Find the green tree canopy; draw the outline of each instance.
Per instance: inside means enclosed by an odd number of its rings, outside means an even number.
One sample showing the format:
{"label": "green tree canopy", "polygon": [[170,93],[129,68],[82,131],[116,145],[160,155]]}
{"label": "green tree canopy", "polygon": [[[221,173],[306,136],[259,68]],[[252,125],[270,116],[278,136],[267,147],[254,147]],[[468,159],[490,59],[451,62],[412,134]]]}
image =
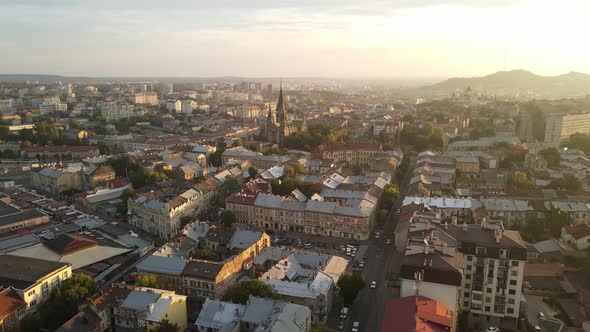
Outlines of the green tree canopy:
{"label": "green tree canopy", "polygon": [[557,148],[551,147],[553,148],[547,148],[542,150],[540,153],[542,156],[547,162],[548,167],[552,168],[556,168],[560,166],[560,152]]}
{"label": "green tree canopy", "polygon": [[239,284],[235,284],[230,286],[226,291],[223,297],[223,301],[229,301],[229,302],[245,304],[250,296],[250,295],[258,297],[268,298],[275,299],[279,297],[272,287],[261,281],[256,279],[249,280],[244,281]]}
{"label": "green tree canopy", "polygon": [[564,174],[562,178],[557,178],[552,180],[549,185],[550,188],[564,190],[578,191],[583,189],[583,184],[581,180],[574,175],[570,174]]}
{"label": "green tree canopy", "polygon": [[529,189],[533,187],[533,183],[528,177],[526,173],[521,171],[516,171],[513,175],[509,180],[509,185],[513,186],[519,189]]}
{"label": "green tree canopy", "polygon": [[354,301],[360,291],[365,287],[365,283],[360,273],[356,272],[350,274],[343,274],[340,278],[338,282],[338,286],[340,290],[340,294],[343,298],[345,306],[350,306]]}
{"label": "green tree canopy", "polygon": [[235,214],[232,211],[228,210],[224,210],[222,214],[221,220],[225,228],[231,229],[231,228],[233,224],[236,220]]}

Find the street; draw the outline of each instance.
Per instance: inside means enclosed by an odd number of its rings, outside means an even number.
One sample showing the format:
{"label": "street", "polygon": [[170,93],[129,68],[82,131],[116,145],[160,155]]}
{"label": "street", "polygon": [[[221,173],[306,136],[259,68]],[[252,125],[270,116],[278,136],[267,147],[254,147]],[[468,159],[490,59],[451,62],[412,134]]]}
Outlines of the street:
{"label": "street", "polygon": [[[392,208],[389,214],[389,217],[383,228],[379,238],[375,238],[374,232],[368,241],[367,256],[362,274],[366,284],[366,287],[360,291],[352,307],[344,325],[344,331],[351,331],[353,322],[357,321],[360,323],[359,331],[369,331],[373,332],[380,331],[384,310],[384,305],[387,300],[395,297],[399,297],[399,288],[393,288],[389,282],[393,275],[399,273],[403,256],[403,254],[396,251],[394,244],[394,231],[400,216],[397,212],[401,207],[404,197],[408,190],[411,177],[415,164],[415,158],[410,158],[410,166],[399,186],[400,192],[400,198]],[[371,290],[370,286],[372,281],[376,281],[376,288]],[[386,244],[387,239],[391,239],[391,245]],[[365,244],[363,240],[361,245]]]}

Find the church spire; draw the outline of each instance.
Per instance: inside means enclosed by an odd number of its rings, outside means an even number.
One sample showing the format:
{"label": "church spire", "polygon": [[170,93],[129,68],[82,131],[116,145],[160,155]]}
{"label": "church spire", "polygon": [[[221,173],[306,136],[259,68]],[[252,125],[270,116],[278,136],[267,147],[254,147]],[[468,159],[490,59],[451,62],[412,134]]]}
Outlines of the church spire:
{"label": "church spire", "polygon": [[288,119],[285,106],[283,97],[282,82],[281,82],[279,94],[279,96],[276,109],[277,113],[277,121],[281,124],[287,125]]}

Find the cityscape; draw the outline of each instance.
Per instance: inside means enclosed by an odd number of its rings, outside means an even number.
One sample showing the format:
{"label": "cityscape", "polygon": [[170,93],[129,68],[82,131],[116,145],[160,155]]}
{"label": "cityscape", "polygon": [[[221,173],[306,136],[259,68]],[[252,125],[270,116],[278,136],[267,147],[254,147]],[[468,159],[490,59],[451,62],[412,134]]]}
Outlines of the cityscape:
{"label": "cityscape", "polygon": [[187,332],[521,332],[590,332],[590,76],[589,47],[571,35],[583,30],[590,4],[574,0],[558,4],[543,0],[436,1],[290,1],[280,2],[104,1],[57,0],[53,2],[9,1],[0,4],[0,201],[0,332]]}

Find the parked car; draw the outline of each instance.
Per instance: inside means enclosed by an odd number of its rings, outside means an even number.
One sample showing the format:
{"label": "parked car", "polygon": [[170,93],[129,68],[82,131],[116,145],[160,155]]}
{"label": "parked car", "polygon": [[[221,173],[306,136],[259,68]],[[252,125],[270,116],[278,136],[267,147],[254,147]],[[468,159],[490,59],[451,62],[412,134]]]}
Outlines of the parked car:
{"label": "parked car", "polygon": [[358,321],[355,321],[353,324],[351,331],[354,332],[359,332],[359,328],[360,324]]}
{"label": "parked car", "polygon": [[372,289],[375,289],[376,287],[376,281],[372,281],[370,285],[371,290]]}

